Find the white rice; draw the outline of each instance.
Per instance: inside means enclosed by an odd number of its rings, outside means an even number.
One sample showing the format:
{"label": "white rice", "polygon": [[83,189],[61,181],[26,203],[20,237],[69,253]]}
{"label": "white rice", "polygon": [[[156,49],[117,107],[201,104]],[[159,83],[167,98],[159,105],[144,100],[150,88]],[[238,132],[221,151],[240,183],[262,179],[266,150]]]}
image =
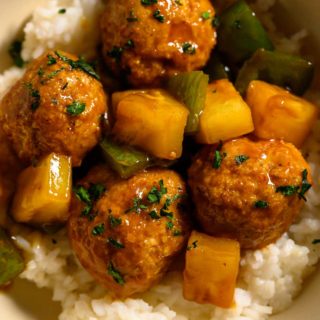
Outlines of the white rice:
{"label": "white rice", "polygon": [[[182,294],[182,279],[181,272],[169,272],[161,283],[144,294],[122,301],[112,301],[105,290],[79,265],[70,247],[64,229],[54,236],[54,242],[51,236],[19,227],[14,227],[15,241],[27,252],[27,267],[20,277],[34,282],[40,287],[50,288],[53,292],[53,300],[61,302],[63,310],[59,317],[60,320],[183,320],[191,319],[204,320],[266,320],[271,314],[286,309],[301,289],[303,280],[313,269],[320,256],[320,245],[311,244],[313,240],[320,237],[320,142],[315,138],[320,136],[320,121],[307,143],[304,151],[309,160],[315,185],[308,195],[308,201],[304,208],[299,221],[275,243],[261,250],[246,252],[241,261],[241,267],[235,297],[235,306],[228,310],[208,305],[200,305],[184,300]],[[35,10],[31,20],[25,27],[25,38],[22,55],[25,60],[31,60],[43,53],[48,48],[57,48],[79,54],[93,52],[97,44],[97,18],[103,6],[101,0],[50,0],[45,6]],[[275,0],[257,0],[255,6],[278,46],[286,52],[299,52],[299,42],[306,36],[304,29],[288,40],[277,33],[268,10],[275,4]],[[0,98],[7,90],[22,74],[23,70],[12,68],[0,76]],[[60,8],[66,8],[66,14],[58,14]]]}

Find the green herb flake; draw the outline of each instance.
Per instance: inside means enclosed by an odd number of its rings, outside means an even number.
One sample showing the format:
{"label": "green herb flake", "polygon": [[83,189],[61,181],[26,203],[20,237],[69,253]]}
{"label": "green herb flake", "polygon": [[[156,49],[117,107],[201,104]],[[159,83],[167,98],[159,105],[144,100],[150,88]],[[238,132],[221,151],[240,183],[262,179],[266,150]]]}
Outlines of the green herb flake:
{"label": "green herb flake", "polygon": [[314,244],[320,244],[320,239],[315,239],[312,241],[312,244],[316,245]]}
{"label": "green herb flake", "polygon": [[58,10],[58,14],[65,14],[67,10],[64,8],[62,8]]}
{"label": "green herb flake", "polygon": [[240,165],[249,159],[249,156],[245,155],[239,155],[235,156],[235,161],[237,165]]}
{"label": "green herb flake", "polygon": [[74,188],[73,190],[77,198],[81,201],[87,204],[91,204],[90,194],[89,193],[87,189],[80,185],[80,186]]}
{"label": "green herb flake", "polygon": [[166,228],[169,230],[172,230],[174,226],[173,222],[172,221],[168,221],[166,224]]}
{"label": "green herb flake", "polygon": [[100,224],[95,226],[92,230],[92,235],[95,236],[101,235],[105,232],[105,228],[104,223],[102,223]]}
{"label": "green herb flake", "polygon": [[160,180],[159,183],[159,190],[157,187],[153,186],[147,196],[147,198],[148,202],[152,204],[155,203],[160,203],[160,201],[163,195],[165,195],[167,192],[167,188],[164,187],[164,185],[163,180]]}
{"label": "green herb flake", "polygon": [[133,199],[133,206],[125,211],[125,213],[134,212],[138,213],[138,214],[142,213],[140,212],[147,209],[147,208],[148,207],[143,204],[142,203],[142,199],[138,197],[137,197]]}
{"label": "green herb flake", "polygon": [[145,6],[150,6],[158,3],[158,0],[141,0],[141,4]]}
{"label": "green herb flake", "polygon": [[65,68],[61,68],[59,69],[58,69],[48,74],[47,77],[48,79],[52,79],[54,77],[59,73],[64,70],[65,70]]}
{"label": "green herb flake", "polygon": [[186,42],[182,44],[182,49],[184,54],[193,55],[196,53],[196,49],[194,45],[188,42]]}
{"label": "green herb flake", "polygon": [[240,30],[242,27],[241,21],[239,20],[235,20],[233,25],[236,29]]}
{"label": "green herb flake", "polygon": [[193,241],[195,242],[191,242],[193,243],[189,246],[187,248],[188,251],[192,249],[194,249],[198,247],[198,240]]}
{"label": "green herb flake", "polygon": [[39,107],[40,103],[40,94],[38,90],[34,88],[33,87],[31,83],[26,83],[26,86],[29,91],[29,95],[30,94],[32,99],[31,104],[31,110],[34,111]]}
{"label": "green herb flake", "polygon": [[114,247],[118,249],[122,249],[126,247],[120,242],[110,237],[107,239],[107,243],[108,243]]}
{"label": "green herb flake", "polygon": [[122,286],[123,285],[125,284],[124,278],[123,277],[119,271],[115,268],[112,262],[110,262],[108,266],[108,267],[107,271],[109,275],[113,278],[115,282]]}
{"label": "green herb flake", "polygon": [[38,76],[41,77],[44,75],[44,71],[43,68],[40,67],[37,72]]}
{"label": "green herb flake", "polygon": [[214,28],[218,28],[220,25],[221,20],[219,16],[215,16],[213,20],[212,21],[212,25]]}
{"label": "green herb flake", "polygon": [[220,153],[222,152],[218,150],[215,150],[212,166],[215,169],[219,169],[221,166],[223,160],[226,156],[228,154],[224,153]]}
{"label": "green herb flake", "polygon": [[18,40],[16,40],[10,45],[9,50],[9,54],[12,59],[14,63],[17,67],[21,68],[23,67],[25,62],[24,61],[21,56],[22,46],[22,42]]}
{"label": "green herb flake", "polygon": [[56,60],[52,55],[48,54],[47,57],[48,60],[47,64],[48,66],[56,64],[57,61]]}
{"label": "green herb flake", "polygon": [[156,210],[152,210],[149,214],[150,217],[154,220],[159,220],[161,217],[157,214]]}
{"label": "green herb flake", "polygon": [[163,217],[167,217],[169,219],[173,219],[173,213],[165,210],[162,208],[160,211],[160,215]]}
{"label": "green herb flake", "polygon": [[82,58],[79,58],[81,59],[75,61],[68,58],[62,54],[58,51],[55,51],[55,53],[58,57],[60,59],[64,62],[70,65],[72,69],[79,69],[96,79],[99,80],[100,80],[100,78],[98,74],[97,74],[92,66]]}
{"label": "green herb flake", "polygon": [[181,1],[179,0],[175,0],[175,4],[181,6],[183,5]]}
{"label": "green herb flake", "polygon": [[111,50],[107,52],[107,55],[113,59],[118,63],[121,61],[122,56],[123,52],[123,48],[122,48],[118,46],[113,46]]}
{"label": "green herb flake", "polygon": [[173,236],[175,237],[182,236],[182,231],[178,230],[174,230],[173,232]]}
{"label": "green herb flake", "polygon": [[69,83],[67,81],[62,87],[61,89],[64,90],[67,88]]}
{"label": "green herb flake", "polygon": [[304,169],[302,172],[302,182],[300,190],[298,193],[300,199],[304,199],[302,200],[306,201],[305,193],[313,186],[308,182],[307,176],[308,178],[308,173],[307,169]]}
{"label": "green herb flake", "polygon": [[94,201],[98,200],[103,194],[104,193],[106,189],[103,184],[99,184],[99,183],[97,184],[93,184],[90,186],[88,191],[90,195],[90,198]]}
{"label": "green herb flake", "polygon": [[120,224],[121,226],[122,220],[121,218],[118,218],[112,215],[110,210],[109,219],[109,223],[111,228],[115,228],[119,226]]}
{"label": "green herb flake", "polygon": [[86,104],[82,102],[77,101],[73,101],[70,105],[68,105],[66,109],[68,114],[72,116],[77,116],[79,115],[85,110]]}
{"label": "green herb flake", "polygon": [[135,45],[133,40],[131,39],[129,39],[124,46],[126,50],[127,49],[134,48]]}
{"label": "green herb flake", "polygon": [[135,22],[139,21],[138,17],[135,15],[134,10],[131,9],[129,13],[129,17],[128,15],[127,20],[129,22]]}
{"label": "green herb flake", "polygon": [[158,9],[154,11],[153,16],[155,19],[161,23],[164,23],[165,22],[165,18],[164,15],[162,15],[159,9]]}
{"label": "green herb flake", "polygon": [[206,11],[201,13],[201,17],[203,20],[207,20],[211,18],[211,15],[209,11]]}
{"label": "green herb flake", "polygon": [[280,186],[276,188],[276,192],[278,193],[282,193],[285,196],[291,196],[295,195],[298,191],[299,190],[299,186],[287,185],[285,186]]}
{"label": "green herb flake", "polygon": [[259,200],[254,203],[254,207],[258,209],[265,209],[269,207],[269,206],[268,202],[261,200]]}

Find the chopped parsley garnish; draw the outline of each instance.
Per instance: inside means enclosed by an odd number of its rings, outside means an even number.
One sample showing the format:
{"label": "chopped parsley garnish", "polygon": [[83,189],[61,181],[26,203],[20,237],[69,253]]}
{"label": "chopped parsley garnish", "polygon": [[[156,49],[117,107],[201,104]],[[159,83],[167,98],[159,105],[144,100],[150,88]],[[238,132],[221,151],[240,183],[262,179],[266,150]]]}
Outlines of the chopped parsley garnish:
{"label": "chopped parsley garnish", "polygon": [[183,233],[179,230],[174,230],[173,232],[173,236],[176,237],[183,235],[181,234]]}
{"label": "chopped parsley garnish", "polygon": [[73,101],[70,105],[67,106],[67,113],[72,116],[76,116],[79,115],[85,110],[86,104],[82,102],[77,101]]}
{"label": "chopped parsley garnish", "polygon": [[110,262],[108,266],[108,267],[107,271],[110,276],[114,279],[114,281],[120,285],[124,285],[125,283],[124,279],[120,272],[115,268],[112,262]]}
{"label": "chopped parsley garnish", "polygon": [[48,54],[47,57],[48,60],[47,64],[48,66],[56,64],[57,61],[56,60],[52,55]]}
{"label": "chopped parsley garnish", "polygon": [[121,225],[122,221],[122,219],[120,218],[114,217],[110,212],[109,217],[109,223],[111,228],[115,228],[120,225]]}
{"label": "chopped parsley garnish", "polygon": [[141,0],[141,4],[147,6],[154,5],[152,4],[157,4],[158,2],[158,0]]}
{"label": "chopped parsley garnish", "polygon": [[193,243],[189,246],[187,248],[188,251],[192,249],[193,249],[197,248],[198,244],[198,240],[193,241],[195,242],[191,242]]}
{"label": "chopped parsley garnish", "polygon": [[153,17],[161,23],[164,23],[165,22],[165,18],[164,15],[162,15],[159,9],[158,9],[154,11],[153,16]]}
{"label": "chopped parsley garnish", "polygon": [[320,239],[314,239],[312,242],[312,244],[320,244]]}
{"label": "chopped parsley garnish", "polygon": [[221,153],[221,151],[219,150],[215,150],[215,152],[213,160],[212,167],[215,169],[219,169],[223,160],[226,156],[226,153]]}
{"label": "chopped parsley garnish", "polygon": [[95,201],[99,199],[105,191],[106,190],[104,186],[104,185],[97,183],[99,184],[92,184],[89,189],[88,191],[90,195],[91,200]]}
{"label": "chopped parsley garnish", "polygon": [[169,230],[172,230],[174,226],[173,222],[172,221],[168,221],[166,224],[166,228]]}
{"label": "chopped parsley garnish", "polygon": [[196,49],[194,45],[188,42],[186,42],[182,44],[182,49],[184,54],[194,55],[196,53]]}
{"label": "chopped parsley garnish", "polygon": [[118,46],[113,46],[111,50],[109,51],[108,51],[107,55],[112,58],[118,63],[120,62],[123,52],[123,48],[122,48]]}
{"label": "chopped parsley garnish", "polygon": [[137,197],[133,199],[133,206],[125,211],[125,213],[134,212],[138,213],[138,214],[142,211],[147,209],[147,205],[146,207],[143,203],[142,205],[142,199],[138,197]]}
{"label": "chopped parsley garnish", "polygon": [[104,233],[105,229],[104,223],[102,223],[96,226],[92,229],[92,235],[95,236],[102,235]]}
{"label": "chopped parsley garnish", "polygon": [[64,70],[66,69],[62,67],[62,68],[56,70],[48,74],[47,77],[48,79],[52,79],[54,77],[59,73]]}
{"label": "chopped parsley garnish", "polygon": [[40,103],[40,94],[38,90],[33,88],[32,84],[30,83],[26,83],[26,87],[27,87],[32,98],[31,106],[31,110],[34,111],[39,107]]}
{"label": "chopped parsley garnish", "polygon": [[215,28],[219,27],[220,23],[220,19],[221,20],[219,16],[215,16],[213,20],[212,21],[212,26]]}
{"label": "chopped parsley garnish", "polygon": [[149,203],[160,203],[160,201],[163,195],[165,195],[167,192],[167,188],[164,187],[164,185],[163,180],[160,180],[159,183],[159,190],[157,187],[153,186],[147,196],[147,199]]}
{"label": "chopped parsley garnish", "polygon": [[152,210],[149,214],[150,217],[155,220],[159,220],[161,217],[157,214],[156,210]]}
{"label": "chopped parsley garnish", "polygon": [[62,87],[61,89],[64,90],[66,89],[69,83],[67,81]]}
{"label": "chopped parsley garnish", "polygon": [[79,69],[83,71],[93,77],[98,80],[100,80],[100,78],[98,74],[97,74],[92,66],[82,58],[79,58],[81,59],[75,61],[70,59],[63,55],[58,51],[55,51],[55,54],[63,61],[67,63],[71,66],[72,69]]}
{"label": "chopped parsley garnish", "polygon": [[129,39],[126,43],[124,47],[127,49],[132,48],[134,48],[135,44],[134,46],[134,41],[131,39]]}
{"label": "chopped parsley garnish", "polygon": [[298,194],[300,198],[301,198],[305,201],[306,201],[305,194],[312,186],[308,181],[307,179],[308,173],[307,169],[304,169],[302,173],[302,181],[301,188]]}
{"label": "chopped parsley garnish", "polygon": [[74,191],[78,199],[83,202],[88,204],[91,203],[90,195],[87,189],[82,186],[77,186],[79,187],[74,188]]}
{"label": "chopped parsley garnish", "polygon": [[178,6],[182,6],[183,5],[180,0],[175,0],[175,4],[180,5]]}
{"label": "chopped parsley garnish", "polygon": [[261,200],[259,200],[255,202],[254,205],[255,208],[259,208],[264,209],[269,207],[269,206],[268,202]]}
{"label": "chopped parsley garnish", "polygon": [[62,9],[59,9],[58,13],[61,14],[65,14],[67,10],[64,8],[60,8]]}
{"label": "chopped parsley garnish", "polygon": [[162,208],[160,211],[160,215],[163,217],[167,217],[169,219],[173,219],[173,213],[171,212],[169,212],[165,210]]}
{"label": "chopped parsley garnish", "polygon": [[280,186],[276,188],[276,192],[278,193],[282,193],[285,196],[291,196],[297,193],[299,189],[299,186],[289,185],[285,185],[287,186]]}
{"label": "chopped parsley garnish", "polygon": [[129,15],[127,18],[127,21],[130,22],[137,22],[139,20],[137,16],[135,15],[134,10],[130,10]]}
{"label": "chopped parsley garnish", "polygon": [[207,20],[210,19],[211,15],[209,11],[204,11],[206,12],[202,12],[201,17],[203,20]]}
{"label": "chopped parsley garnish", "polygon": [[237,165],[240,165],[249,159],[249,156],[245,155],[239,155],[235,156],[235,161]]}
{"label": "chopped parsley garnish", "polygon": [[22,46],[22,42],[18,40],[16,40],[10,45],[9,50],[9,54],[12,59],[14,63],[17,67],[21,68],[23,67],[25,62],[24,61],[21,56]]}
{"label": "chopped parsley garnish", "polygon": [[242,28],[241,21],[239,20],[235,20],[234,23],[234,27],[239,30]]}
{"label": "chopped parsley garnish", "polygon": [[120,242],[110,237],[107,240],[108,243],[114,247],[118,249],[122,249],[126,247]]}
{"label": "chopped parsley garnish", "polygon": [[40,76],[38,77],[42,77],[44,74],[44,70],[40,67],[37,72],[37,74]]}

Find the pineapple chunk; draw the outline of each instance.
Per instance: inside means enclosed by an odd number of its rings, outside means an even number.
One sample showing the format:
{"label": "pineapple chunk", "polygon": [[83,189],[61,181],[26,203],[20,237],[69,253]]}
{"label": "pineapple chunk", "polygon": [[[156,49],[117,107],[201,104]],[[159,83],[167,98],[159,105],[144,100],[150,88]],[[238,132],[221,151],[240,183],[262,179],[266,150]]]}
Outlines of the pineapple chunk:
{"label": "pineapple chunk", "polygon": [[15,194],[11,211],[15,221],[36,224],[43,224],[59,222],[63,222],[67,220],[70,200],[71,196],[71,158],[69,157],[52,153],[41,160],[36,167],[31,166],[22,171],[18,179],[18,186]]}
{"label": "pineapple chunk", "polygon": [[160,89],[153,89],[151,90],[136,90],[114,93],[112,97],[112,102],[115,119],[115,123],[112,132],[118,140],[129,145],[136,146],[159,158],[173,160],[181,156],[184,131],[189,113],[188,109],[165,91]]}
{"label": "pineapple chunk", "polygon": [[202,304],[214,304],[223,308],[230,308],[233,304],[233,300],[237,276],[238,275],[240,258],[240,246],[238,242],[234,240],[223,238],[215,238],[193,230],[188,242],[188,249],[186,255],[186,263],[184,272],[183,293],[185,299]]}
{"label": "pineapple chunk", "polygon": [[199,130],[196,136],[196,140],[198,143],[209,144],[213,144],[223,140],[227,140],[233,138],[252,132],[254,128],[250,109],[236,90],[230,81],[226,79],[222,79],[209,84],[207,91],[206,101],[204,110],[200,118]]}
{"label": "pineapple chunk", "polygon": [[257,137],[265,139],[281,139],[293,143],[296,147],[300,148],[309,134],[318,116],[318,110],[316,106],[305,100],[296,96],[277,86],[261,81],[252,81],[248,87],[246,100],[252,111],[253,118],[255,129],[254,133]]}

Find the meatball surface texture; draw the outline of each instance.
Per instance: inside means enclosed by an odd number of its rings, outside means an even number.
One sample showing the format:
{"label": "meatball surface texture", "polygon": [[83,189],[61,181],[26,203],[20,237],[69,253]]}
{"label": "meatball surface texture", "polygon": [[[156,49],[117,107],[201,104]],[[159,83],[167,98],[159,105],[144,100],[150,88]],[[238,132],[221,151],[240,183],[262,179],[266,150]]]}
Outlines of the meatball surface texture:
{"label": "meatball surface texture", "polygon": [[310,187],[311,181],[309,166],[300,153],[293,145],[282,141],[251,141],[246,138],[225,142],[219,151],[216,146],[205,146],[195,158],[193,163],[189,170],[189,183],[196,210],[196,216],[204,231],[210,235],[225,236],[236,239],[240,242],[242,249],[253,249],[263,247],[279,238],[289,227],[298,215],[303,204],[304,192]]}
{"label": "meatball surface texture", "polygon": [[[147,290],[159,280],[168,268],[172,260],[185,245],[189,234],[189,224],[188,217],[182,210],[186,191],[184,182],[174,171],[158,169],[142,172],[127,180],[120,179],[108,168],[104,166],[97,166],[90,171],[88,175],[76,186],[76,193],[73,197],[71,207],[71,214],[68,225],[68,233],[71,244],[78,258],[83,266],[94,278],[108,289],[113,297],[122,298]],[[84,201],[83,188],[88,191],[91,203]],[[101,190],[98,196],[96,190]]]}
{"label": "meatball surface texture", "polygon": [[19,158],[28,164],[49,153],[54,152],[64,154],[72,157],[73,166],[79,166],[85,154],[97,144],[100,136],[100,116],[107,111],[107,104],[106,97],[101,84],[97,79],[84,70],[87,65],[74,56],[60,51],[58,52],[48,52],[37,59],[31,62],[23,77],[14,85],[1,102],[1,121],[3,128]]}
{"label": "meatball surface texture", "polygon": [[216,34],[211,22],[215,14],[214,9],[209,0],[182,0],[178,1],[172,0],[144,1],[136,0],[109,0],[106,4],[106,8],[100,23],[101,27],[103,46],[103,54],[107,65],[117,74],[125,73],[130,83],[135,86],[156,85],[160,84],[163,79],[180,72],[199,69],[205,65],[216,42]]}

